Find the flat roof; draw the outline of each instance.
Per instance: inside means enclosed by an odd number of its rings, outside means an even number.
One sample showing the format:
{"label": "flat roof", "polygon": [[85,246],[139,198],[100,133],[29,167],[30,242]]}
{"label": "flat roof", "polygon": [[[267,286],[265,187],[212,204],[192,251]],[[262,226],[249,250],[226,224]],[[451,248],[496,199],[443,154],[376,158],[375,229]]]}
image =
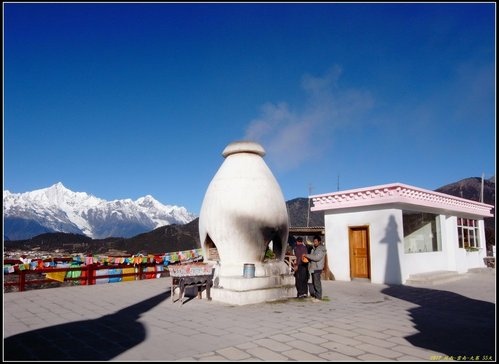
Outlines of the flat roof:
{"label": "flat roof", "polygon": [[457,212],[485,217],[491,217],[495,216],[491,212],[494,206],[438,192],[428,190],[400,183],[393,183],[389,184],[368,187],[315,195],[309,196],[313,204],[310,211],[319,211],[343,209],[358,207],[367,207],[375,205],[394,204],[405,205],[409,207],[413,207],[423,206],[436,211],[451,213],[457,213]]}
{"label": "flat roof", "polygon": [[325,227],[323,226],[315,226],[313,227],[289,227],[289,234],[292,235],[304,235],[308,236],[317,235],[324,235],[325,233]]}

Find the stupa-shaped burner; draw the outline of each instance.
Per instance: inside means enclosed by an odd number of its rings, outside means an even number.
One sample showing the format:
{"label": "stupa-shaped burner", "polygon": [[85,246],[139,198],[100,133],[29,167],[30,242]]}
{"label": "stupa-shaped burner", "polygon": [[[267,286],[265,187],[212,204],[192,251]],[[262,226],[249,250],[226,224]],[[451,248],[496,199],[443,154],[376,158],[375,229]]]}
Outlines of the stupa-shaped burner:
{"label": "stupa-shaped burner", "polygon": [[[249,141],[238,141],[229,144],[222,153],[224,161],[208,186],[200,212],[199,229],[201,243],[207,261],[214,260],[218,261],[217,284],[213,287],[225,290],[222,296],[227,296],[229,291],[241,291],[277,288],[280,292],[267,292],[257,301],[263,301],[288,295],[288,285],[293,286],[294,281],[284,260],[287,245],[289,226],[286,204],[280,187],[264,160],[265,151],[260,144]],[[244,264],[255,264],[255,278],[243,278],[243,270]],[[249,302],[240,295],[224,299],[233,303],[253,303],[255,295]],[[277,259],[264,263],[265,252],[270,245]],[[213,251],[218,253],[217,257],[212,256]],[[213,296],[217,299],[216,291]]]}

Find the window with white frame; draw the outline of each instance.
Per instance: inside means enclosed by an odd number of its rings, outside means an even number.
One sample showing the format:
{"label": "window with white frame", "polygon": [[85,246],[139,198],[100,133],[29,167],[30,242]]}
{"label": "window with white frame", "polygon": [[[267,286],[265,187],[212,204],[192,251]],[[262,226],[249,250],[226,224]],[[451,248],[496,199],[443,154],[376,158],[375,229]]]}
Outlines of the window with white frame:
{"label": "window with white frame", "polygon": [[457,220],[458,235],[458,239],[459,248],[470,249],[477,249],[481,247],[479,230],[478,221],[473,219],[462,218],[458,217]]}

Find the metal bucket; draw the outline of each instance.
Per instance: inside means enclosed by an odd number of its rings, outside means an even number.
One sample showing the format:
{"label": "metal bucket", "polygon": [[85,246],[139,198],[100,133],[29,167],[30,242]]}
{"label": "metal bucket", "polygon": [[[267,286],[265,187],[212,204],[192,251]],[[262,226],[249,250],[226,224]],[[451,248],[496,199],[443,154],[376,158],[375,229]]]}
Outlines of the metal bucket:
{"label": "metal bucket", "polygon": [[246,263],[248,264],[244,264],[243,275],[244,278],[254,278],[255,276],[255,266],[254,264]]}

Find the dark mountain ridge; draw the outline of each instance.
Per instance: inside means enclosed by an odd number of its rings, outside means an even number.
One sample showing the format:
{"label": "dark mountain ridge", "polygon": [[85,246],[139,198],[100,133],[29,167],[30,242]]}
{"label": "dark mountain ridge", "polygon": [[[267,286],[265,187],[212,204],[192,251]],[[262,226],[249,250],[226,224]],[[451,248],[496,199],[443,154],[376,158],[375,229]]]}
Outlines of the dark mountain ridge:
{"label": "dark mountain ridge", "polygon": [[[68,253],[101,254],[112,250],[134,254],[141,252],[148,253],[161,253],[195,249],[201,247],[198,228],[199,217],[184,225],[175,224],[163,226],[146,233],[140,234],[131,238],[112,237],[104,239],[92,239],[83,235],[64,233],[45,233],[26,240],[4,241],[4,250],[35,250],[55,252],[57,250]],[[306,226],[324,226],[324,212],[308,212],[309,206],[308,198],[304,197],[290,200],[286,202],[291,227]],[[435,191],[475,201],[480,201],[482,192],[482,179],[478,177],[471,177],[439,188]],[[483,202],[494,206],[492,213],[495,214],[495,178],[484,180],[483,189]],[[495,216],[484,220],[487,245],[495,245]]]}

